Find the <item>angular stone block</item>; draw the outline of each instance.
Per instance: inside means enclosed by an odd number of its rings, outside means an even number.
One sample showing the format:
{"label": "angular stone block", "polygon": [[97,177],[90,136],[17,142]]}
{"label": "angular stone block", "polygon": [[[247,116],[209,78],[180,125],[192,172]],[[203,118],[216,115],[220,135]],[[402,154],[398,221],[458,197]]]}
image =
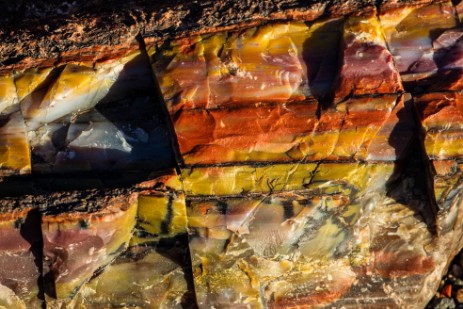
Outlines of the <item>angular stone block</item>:
{"label": "angular stone block", "polygon": [[[10,125],[20,126],[21,115],[24,115],[27,133],[27,140],[30,145],[11,145],[14,141],[5,141],[9,148],[9,157],[16,156],[15,164],[27,171],[26,159],[32,155],[32,169],[38,173],[53,173],[93,171],[160,169],[172,167],[174,163],[171,141],[167,135],[167,126],[161,114],[158,102],[154,100],[153,77],[147,54],[143,51],[133,51],[118,58],[91,63],[69,63],[63,66],[54,68],[30,69],[17,74],[14,80],[16,88],[11,87],[10,91],[19,98],[20,113],[14,117],[18,121],[4,125],[6,131]],[[26,146],[30,151],[24,151],[23,158],[19,158],[20,150]],[[18,99],[14,99],[18,110]],[[5,166],[12,165],[5,161]]]}
{"label": "angular stone block", "polygon": [[127,249],[121,251],[110,264],[102,268],[87,282],[83,284],[79,291],[67,305],[72,308],[89,307],[130,307],[153,308],[195,308],[195,301],[187,241],[185,199],[180,181],[172,170],[157,174],[153,179],[141,183],[136,186],[138,192],[136,216],[136,223]]}
{"label": "angular stone block", "polygon": [[327,95],[335,74],[338,53],[337,48],[342,20],[334,20],[316,22],[310,25],[302,22],[273,23],[237,32],[225,32],[175,41],[169,45],[150,49],[153,60],[153,69],[157,77],[169,111],[173,115],[179,110],[202,109],[244,105],[249,106],[257,103],[284,102],[308,99],[315,95]]}
{"label": "angular stone block", "polygon": [[410,194],[416,174],[410,173],[388,190],[388,182],[398,176],[394,163],[345,164],[341,163],[319,165],[302,190],[287,191],[264,194],[254,193],[218,196],[206,196],[190,195],[187,201],[188,221],[195,288],[199,308],[237,306],[248,306],[254,308],[278,308],[292,306],[307,306],[317,308],[331,306],[352,308],[357,307],[391,307],[424,306],[433,294],[450,252],[445,249],[449,242],[435,237],[430,227],[432,218],[425,192],[418,190]]}
{"label": "angular stone block", "polygon": [[186,164],[210,164],[226,162],[249,161],[285,161],[303,158],[304,154],[302,148],[306,148],[307,140],[311,139],[317,127],[317,120],[316,116],[317,104],[313,101],[286,104],[265,105],[232,109],[227,109],[180,111],[174,119],[174,127],[176,132],[181,153]]}
{"label": "angular stone block", "polygon": [[[44,257],[44,273],[45,289],[48,296],[47,303],[49,307],[59,307],[72,301],[73,297],[78,293],[81,287],[125,250],[129,243],[136,223],[137,207],[137,196],[133,194],[111,194],[100,196],[102,192],[97,192],[92,196],[91,192],[86,192],[88,205],[85,201],[74,201],[77,205],[67,204],[65,200],[55,206],[56,210],[50,207],[42,218],[43,251]],[[68,211],[59,210],[60,207],[72,207]]]}
{"label": "angular stone block", "polygon": [[2,176],[6,176],[14,174],[27,174],[31,172],[31,161],[29,147],[29,143],[27,139],[27,133],[23,117],[19,109],[18,104],[19,100],[13,76],[2,76],[0,79],[0,117],[1,121],[0,130],[0,150],[1,172]]}
{"label": "angular stone block", "polygon": [[398,9],[388,10],[380,14],[380,20],[388,47],[392,55],[405,87],[408,91],[412,91],[422,80],[426,85],[426,79],[439,75],[440,67],[439,60],[436,59],[438,48],[435,44],[439,41],[438,37],[446,30],[457,26],[457,21],[455,9],[450,1],[422,6],[411,5]]}
{"label": "angular stone block", "polygon": [[2,213],[0,216],[0,263],[1,267],[0,274],[0,306],[7,308],[37,308],[42,306],[44,302],[44,296],[42,286],[41,266],[42,260],[42,243],[40,225],[40,216],[37,208],[28,206],[12,208],[9,204],[2,200]]}
{"label": "angular stone block", "polygon": [[403,87],[400,78],[399,74],[393,62],[392,56],[387,48],[382,29],[376,14],[372,14],[365,16],[353,16],[348,18],[344,25],[344,31],[342,48],[342,60],[337,78],[337,83],[335,93],[335,101],[340,101],[349,96],[354,96],[384,94],[399,93],[403,91]]}

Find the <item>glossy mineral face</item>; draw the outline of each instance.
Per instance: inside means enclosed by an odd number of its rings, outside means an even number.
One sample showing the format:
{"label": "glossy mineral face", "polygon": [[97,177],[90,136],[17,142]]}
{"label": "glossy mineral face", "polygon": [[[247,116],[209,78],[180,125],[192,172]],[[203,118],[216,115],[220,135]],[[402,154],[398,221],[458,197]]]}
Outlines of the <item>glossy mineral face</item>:
{"label": "glossy mineral face", "polygon": [[3,121],[0,129],[3,141],[2,169],[6,174],[48,173],[67,173],[87,171],[104,171],[152,169],[160,169],[172,166],[173,162],[170,141],[166,135],[167,129],[159,114],[159,108],[153,97],[152,74],[146,54],[140,51],[134,51],[119,59],[114,59],[96,63],[70,63],[53,68],[29,69],[9,77],[0,78],[0,88],[5,94],[1,99],[2,117]]}
{"label": "glossy mineral face", "polygon": [[[0,169],[5,177],[0,187],[2,211],[0,224],[0,264],[19,266],[0,270],[0,304],[24,308],[45,302],[49,308],[95,308],[124,307],[157,308],[273,308],[306,307],[385,308],[424,307],[434,293],[447,264],[461,248],[461,202],[462,152],[459,146],[462,124],[461,71],[461,28],[457,13],[450,1],[438,4],[415,5],[352,16],[304,21],[282,21],[199,35],[144,46],[109,59],[93,57],[94,61],[69,61],[53,66],[25,69],[0,78]],[[122,186],[120,179],[131,179]]]}
{"label": "glossy mineral face", "polygon": [[[449,216],[442,214],[443,198],[455,190],[459,173],[434,177],[426,173],[428,165],[413,154],[425,150],[428,159],[438,150],[441,157],[452,150],[450,134],[430,127],[435,126],[436,112],[453,119],[445,130],[451,131],[458,123],[457,101],[452,100],[455,94],[432,104],[428,103],[434,95],[415,96],[420,89],[457,89],[459,69],[456,64],[443,65],[441,59],[455,59],[458,37],[456,13],[450,3],[440,4],[310,24],[290,23],[262,27],[241,32],[202,36],[189,40],[178,41],[157,51],[152,57],[154,70],[161,86],[178,140],[179,148],[185,167],[182,172],[187,208],[191,255],[197,301],[200,307],[246,306],[276,308],[291,306],[400,306],[413,303],[426,304],[425,296],[413,292],[441,272],[442,246],[432,241],[433,229],[461,225],[455,218],[459,210],[459,198],[452,199]],[[438,207],[427,201],[426,184],[417,179],[430,177],[434,183]],[[423,107],[430,116],[417,124],[415,116]],[[418,143],[420,126],[425,128],[424,149]],[[274,78],[273,72],[288,71],[288,79]],[[448,85],[438,88],[430,83],[432,79]],[[402,286],[400,294],[391,293],[398,285]],[[424,66],[433,54],[433,65]],[[249,89],[257,93],[251,97],[247,95]],[[282,40],[281,28],[287,32]],[[337,68],[330,72],[330,64]]]}

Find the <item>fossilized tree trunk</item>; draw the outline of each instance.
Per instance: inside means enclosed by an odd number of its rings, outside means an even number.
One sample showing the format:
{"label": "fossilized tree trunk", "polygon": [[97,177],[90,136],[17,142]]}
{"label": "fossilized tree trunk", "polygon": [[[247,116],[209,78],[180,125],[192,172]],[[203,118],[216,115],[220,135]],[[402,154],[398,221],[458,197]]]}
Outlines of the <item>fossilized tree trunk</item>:
{"label": "fossilized tree trunk", "polygon": [[45,304],[51,308],[134,306],[154,308],[248,306],[253,308],[322,307],[423,307],[432,296],[451,259],[462,248],[461,147],[463,57],[461,5],[447,1],[153,1],[73,2],[24,0],[15,2],[3,1],[0,16],[0,151],[1,167],[0,264],[0,304],[17,308]]}

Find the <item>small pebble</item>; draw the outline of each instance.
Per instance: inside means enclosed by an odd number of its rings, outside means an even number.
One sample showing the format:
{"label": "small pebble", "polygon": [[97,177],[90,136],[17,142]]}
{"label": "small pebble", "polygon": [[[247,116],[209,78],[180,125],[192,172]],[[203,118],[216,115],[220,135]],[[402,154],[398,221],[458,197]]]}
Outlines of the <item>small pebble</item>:
{"label": "small pebble", "polygon": [[453,282],[455,286],[462,287],[463,287],[463,280],[458,278],[456,278]]}
{"label": "small pebble", "polygon": [[441,299],[436,299],[432,307],[432,308],[437,309],[455,309],[456,307],[455,301],[451,298],[439,298]]}
{"label": "small pebble", "polygon": [[455,295],[456,300],[460,303],[463,303],[463,288],[459,288],[461,289],[458,289]]}
{"label": "small pebble", "polygon": [[441,293],[446,297],[449,297],[450,299],[452,292],[452,285],[448,284],[443,288]]}

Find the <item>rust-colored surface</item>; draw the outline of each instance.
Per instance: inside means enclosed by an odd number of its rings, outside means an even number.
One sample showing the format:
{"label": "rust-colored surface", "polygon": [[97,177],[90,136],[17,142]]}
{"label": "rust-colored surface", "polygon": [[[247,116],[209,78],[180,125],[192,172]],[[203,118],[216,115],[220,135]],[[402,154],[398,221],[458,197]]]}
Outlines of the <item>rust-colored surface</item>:
{"label": "rust-colored surface", "polygon": [[[138,307],[143,308],[286,308],[290,307],[391,308],[424,307],[433,296],[451,260],[463,246],[462,183],[463,176],[461,80],[463,69],[461,5],[450,1],[306,1],[288,0],[249,2],[224,1],[114,2],[109,6],[101,1],[63,3],[25,0],[6,5],[0,16],[0,196],[0,307],[28,308],[44,305],[50,308]],[[456,292],[446,284],[439,295],[450,299]]]}

